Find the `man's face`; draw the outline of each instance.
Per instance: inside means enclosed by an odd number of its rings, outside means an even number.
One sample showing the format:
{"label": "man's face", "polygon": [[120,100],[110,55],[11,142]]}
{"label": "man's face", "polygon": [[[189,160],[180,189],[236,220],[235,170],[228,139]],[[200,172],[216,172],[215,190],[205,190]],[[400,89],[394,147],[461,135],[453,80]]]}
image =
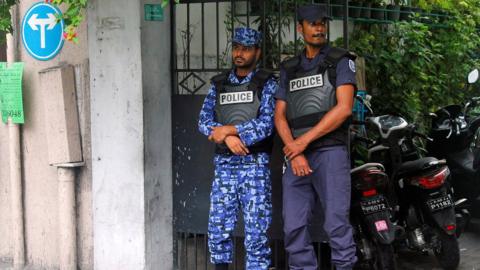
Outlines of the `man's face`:
{"label": "man's face", "polygon": [[232,52],[232,56],[233,62],[236,67],[245,68],[249,68],[255,66],[260,56],[260,48],[258,48],[254,46],[245,46],[235,43],[233,45]]}
{"label": "man's face", "polygon": [[317,20],[312,22],[305,20],[300,24],[298,24],[297,29],[303,36],[305,43],[315,47],[320,47],[327,42],[327,20]]}

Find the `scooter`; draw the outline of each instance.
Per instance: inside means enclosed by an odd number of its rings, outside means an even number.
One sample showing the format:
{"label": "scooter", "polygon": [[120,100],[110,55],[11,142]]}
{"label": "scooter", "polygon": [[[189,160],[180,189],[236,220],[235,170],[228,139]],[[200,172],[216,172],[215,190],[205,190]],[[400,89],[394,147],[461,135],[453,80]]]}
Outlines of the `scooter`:
{"label": "scooter", "polygon": [[[463,105],[449,105],[439,109],[434,113],[428,114],[432,119],[431,129],[428,136],[433,140],[427,141],[427,148],[428,154],[446,160],[451,171],[452,179],[452,185],[454,189],[456,198],[466,198],[470,203],[480,196],[480,129],[480,117],[468,113],[474,109],[480,107],[480,97],[472,97]],[[467,87],[477,81],[479,76],[479,71],[476,69],[469,74]]]}
{"label": "scooter", "polygon": [[352,193],[350,217],[352,226],[354,230],[354,238],[357,245],[358,255],[359,260],[357,264],[360,268],[378,270],[391,270],[395,269],[395,263],[393,243],[395,239],[396,226],[391,222],[392,214],[392,210],[384,194],[389,181],[388,177],[382,164],[376,163],[368,163],[351,170],[352,184]]}
{"label": "scooter", "polygon": [[364,122],[361,125],[351,126],[349,140],[350,157],[352,162],[351,179],[351,198],[350,219],[354,232],[354,237],[357,247],[357,254],[358,260],[354,269],[383,270],[391,270],[396,268],[393,243],[395,240],[396,231],[401,228],[392,223],[393,211],[388,196],[387,191],[391,184],[388,176],[383,165],[379,163],[363,163],[355,167],[355,160],[363,158],[356,154],[355,148],[360,147],[371,142],[366,136]]}
{"label": "scooter", "polygon": [[433,251],[441,267],[445,269],[456,269],[459,263],[460,257],[459,248],[456,233],[456,224],[455,207],[451,190],[447,180],[450,176],[450,172],[445,160],[439,160],[433,157],[421,157],[419,151],[414,143],[414,137],[430,138],[417,132],[415,125],[409,123],[400,116],[390,115],[384,115],[375,117],[370,117],[365,120],[377,135],[377,139],[368,147],[368,162],[378,162],[384,164],[387,173],[392,181],[397,200],[394,221],[398,225],[404,227],[404,233],[397,236],[396,244],[424,253],[429,250]]}

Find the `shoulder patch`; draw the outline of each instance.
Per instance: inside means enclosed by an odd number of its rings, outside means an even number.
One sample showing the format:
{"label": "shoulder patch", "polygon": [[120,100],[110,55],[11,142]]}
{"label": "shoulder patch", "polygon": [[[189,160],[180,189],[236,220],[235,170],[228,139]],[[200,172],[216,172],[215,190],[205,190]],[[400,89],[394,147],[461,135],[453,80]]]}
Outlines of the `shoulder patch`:
{"label": "shoulder patch", "polygon": [[352,60],[350,58],[348,62],[350,70],[355,73],[356,71],[356,69],[355,62]]}

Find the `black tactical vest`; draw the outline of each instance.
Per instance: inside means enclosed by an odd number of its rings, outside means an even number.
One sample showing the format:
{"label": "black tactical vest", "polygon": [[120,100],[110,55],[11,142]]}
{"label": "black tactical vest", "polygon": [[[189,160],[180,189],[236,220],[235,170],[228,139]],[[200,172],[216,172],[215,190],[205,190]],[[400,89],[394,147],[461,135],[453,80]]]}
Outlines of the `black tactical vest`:
{"label": "black tactical vest", "polygon": [[[343,57],[347,57],[353,60],[356,58],[345,50],[338,48],[331,48],[323,61],[311,69],[307,70],[302,68],[300,55],[282,63],[282,67],[286,70],[288,85],[286,91],[287,113],[287,119],[293,135],[296,138],[305,133],[318,123],[326,113],[332,109],[336,104],[336,67],[338,63]],[[348,129],[351,119],[348,119],[337,129],[313,142],[309,145],[309,149],[332,145],[343,145],[347,143],[348,137]]]}
{"label": "black tactical vest", "polygon": [[[273,75],[271,71],[260,69],[253,76],[250,82],[239,84],[233,84],[228,81],[229,72],[222,73],[213,77],[211,83],[215,85],[216,91],[215,120],[222,125],[236,125],[257,118],[260,106],[263,88],[265,84]],[[250,153],[254,153],[265,152],[270,153],[273,145],[273,135],[261,141],[248,147]],[[233,154],[225,144],[217,144],[215,151],[218,154]]]}

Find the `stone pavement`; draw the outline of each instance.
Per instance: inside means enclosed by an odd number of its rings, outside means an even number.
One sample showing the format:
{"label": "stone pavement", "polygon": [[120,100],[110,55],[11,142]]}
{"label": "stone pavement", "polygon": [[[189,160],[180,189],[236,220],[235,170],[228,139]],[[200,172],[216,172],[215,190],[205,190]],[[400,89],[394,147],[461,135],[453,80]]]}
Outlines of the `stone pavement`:
{"label": "stone pavement", "polygon": [[[461,257],[460,260],[460,264],[457,270],[480,270],[480,219],[474,219],[468,229],[468,231],[461,235],[459,240]],[[411,252],[401,252],[397,258],[398,266],[398,270],[441,270],[436,261],[435,256],[431,253],[428,255],[423,255]]]}
{"label": "stone pavement", "polygon": [[[471,223],[467,231],[461,236],[459,240],[461,256],[461,261],[457,270],[480,270],[480,218],[474,218]],[[398,255],[397,260],[398,270],[441,270],[436,261],[435,256],[431,253],[428,255],[424,255],[413,252],[402,252]],[[196,268],[192,265],[186,268],[189,270],[198,269],[200,270],[205,269],[205,263],[204,258],[200,258],[204,251],[205,250],[198,250],[199,258],[198,267]],[[0,261],[0,270],[12,270],[11,263]],[[213,270],[213,265],[208,264],[207,270]],[[241,264],[235,269],[239,270],[243,269],[243,265]],[[25,270],[40,270],[29,267],[26,267]],[[188,257],[193,258],[194,254],[193,253]],[[281,267],[277,269],[279,270],[285,269]],[[241,240],[238,244],[241,246]],[[51,270],[49,269],[41,269],[44,270]],[[204,245],[198,245],[201,247]]]}

